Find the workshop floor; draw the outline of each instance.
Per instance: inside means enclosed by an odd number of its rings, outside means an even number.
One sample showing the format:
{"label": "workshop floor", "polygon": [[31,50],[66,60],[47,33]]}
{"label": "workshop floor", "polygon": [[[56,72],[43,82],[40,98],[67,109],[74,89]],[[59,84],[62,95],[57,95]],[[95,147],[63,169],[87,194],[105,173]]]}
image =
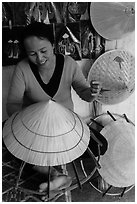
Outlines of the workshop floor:
{"label": "workshop floor", "polygon": [[[14,188],[18,174],[20,166],[20,165],[16,159],[14,159],[10,156],[5,148],[3,148],[3,160],[2,177],[3,175],[2,194],[3,202],[40,202],[42,196],[34,193],[30,191],[29,190],[34,190],[35,192],[38,188],[38,186],[42,181],[43,183],[43,175],[41,175],[31,170],[26,166],[25,166],[19,182],[19,188],[14,194]],[[98,171],[95,170],[95,166],[93,160],[90,158],[83,158],[81,164],[79,159],[76,162],[78,173],[80,180],[84,178],[84,174],[89,174],[94,171],[96,172],[94,174],[88,182],[82,185],[82,189],[77,188],[71,191],[71,196],[69,196],[69,198],[71,197],[71,202],[135,202],[135,188],[133,187],[126,188],[124,195],[121,197],[123,190],[124,189],[116,188],[112,187],[104,197],[103,194],[104,190],[103,187],[98,186],[101,177],[99,176]],[[76,181],[74,171],[71,164],[70,163],[67,167],[69,173],[74,179],[73,178],[73,183],[77,182]],[[57,197],[51,201],[61,202],[65,202],[67,198],[64,194],[62,196],[58,196],[58,200]],[[20,191],[19,189],[24,189],[24,191]],[[28,191],[25,191],[25,189],[29,189]],[[83,171],[82,169],[83,166]]]}

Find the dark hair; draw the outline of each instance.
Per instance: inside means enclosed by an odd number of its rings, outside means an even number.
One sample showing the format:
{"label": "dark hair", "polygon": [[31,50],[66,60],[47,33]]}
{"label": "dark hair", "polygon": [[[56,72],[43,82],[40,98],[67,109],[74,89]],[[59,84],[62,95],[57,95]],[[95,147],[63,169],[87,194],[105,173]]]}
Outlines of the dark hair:
{"label": "dark hair", "polygon": [[24,41],[27,37],[34,36],[38,37],[39,38],[45,38],[50,41],[53,46],[54,40],[53,25],[51,24],[47,24],[39,22],[35,22],[33,23],[32,23],[24,27],[24,29],[22,33],[21,39],[21,43],[23,46]]}

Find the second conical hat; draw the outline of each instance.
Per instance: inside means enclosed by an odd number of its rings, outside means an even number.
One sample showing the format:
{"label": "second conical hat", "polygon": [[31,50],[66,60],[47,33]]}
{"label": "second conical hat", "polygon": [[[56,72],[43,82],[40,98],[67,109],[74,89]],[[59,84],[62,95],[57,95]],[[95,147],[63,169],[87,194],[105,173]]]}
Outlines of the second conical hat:
{"label": "second conical hat", "polygon": [[90,6],[90,15],[91,21],[95,29],[100,35],[106,39],[110,40],[114,40],[119,39],[123,37],[127,34],[135,30],[135,2],[92,2]]}
{"label": "second conical hat", "polygon": [[125,50],[119,50],[115,50],[107,51],[98,58],[96,59],[91,68],[88,75],[88,81],[98,81],[101,83],[102,87],[99,97],[96,99],[100,102],[106,104],[116,104],[121,102],[128,98],[134,91],[135,89],[135,59],[133,55],[129,52]]}
{"label": "second conical hat", "polygon": [[101,167],[99,170],[99,172],[103,179],[109,184],[115,187],[127,187],[133,185],[135,182],[135,126],[132,124],[123,120],[119,120],[110,123],[104,127],[101,131],[101,134],[107,139],[108,143],[108,148],[105,154],[104,155],[100,157],[100,163]]}
{"label": "second conical hat", "polygon": [[22,160],[31,164],[43,166],[52,166],[65,164],[70,162],[74,160],[83,154],[86,150],[88,146],[90,135],[89,129],[79,116],[75,113],[55,102],[50,100],[50,101],[46,103],[44,102],[38,103],[30,106],[20,112],[13,114],[6,122],[3,131],[3,136],[4,142],[7,148],[13,155]]}

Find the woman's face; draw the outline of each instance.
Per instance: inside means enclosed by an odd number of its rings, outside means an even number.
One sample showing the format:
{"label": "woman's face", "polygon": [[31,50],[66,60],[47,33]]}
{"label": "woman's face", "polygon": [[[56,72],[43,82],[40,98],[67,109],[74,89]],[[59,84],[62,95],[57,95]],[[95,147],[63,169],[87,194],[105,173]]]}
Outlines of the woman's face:
{"label": "woman's face", "polygon": [[41,39],[35,36],[31,36],[29,37],[24,40],[24,44],[29,60],[39,67],[43,67],[51,65],[50,64],[53,60],[54,53],[53,51],[53,47],[51,43],[46,39]]}

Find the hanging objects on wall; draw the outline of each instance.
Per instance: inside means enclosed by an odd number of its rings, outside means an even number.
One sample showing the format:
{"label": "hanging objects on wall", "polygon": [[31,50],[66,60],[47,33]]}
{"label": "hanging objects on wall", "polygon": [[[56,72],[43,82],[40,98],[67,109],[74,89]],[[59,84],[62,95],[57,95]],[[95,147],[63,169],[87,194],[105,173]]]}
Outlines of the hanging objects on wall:
{"label": "hanging objects on wall", "polygon": [[134,91],[135,87],[135,61],[134,56],[130,53],[124,50],[112,50],[103,54],[99,57],[97,59],[92,66],[89,72],[88,79],[89,82],[94,80],[100,82],[102,86],[99,96],[96,101],[98,101],[105,104],[116,104],[121,102],[128,98]]}
{"label": "hanging objects on wall", "polygon": [[81,49],[80,32],[80,26],[79,22],[74,22],[76,23],[70,23],[66,24],[66,26],[63,24],[56,24],[55,27],[56,45],[56,52],[59,53],[70,56],[76,60],[81,60]]}
{"label": "hanging objects on wall", "polygon": [[9,25],[9,21],[11,21],[13,25],[13,13],[11,5],[9,2],[2,2],[2,25],[4,26],[8,26]]}
{"label": "hanging objects on wall", "polygon": [[32,19],[31,20],[33,11],[35,4],[35,2],[31,2],[30,4],[30,2],[26,2],[26,4],[24,10],[26,17],[26,25],[29,25],[31,23]]}
{"label": "hanging objects on wall", "polygon": [[109,184],[115,187],[127,187],[132,185],[135,184],[135,126],[128,122],[123,119],[124,120],[118,121],[114,121],[107,125],[101,130],[101,134],[106,138],[109,144],[106,152],[100,159],[100,161],[101,169],[98,170],[103,179]]}
{"label": "hanging objects on wall", "polygon": [[2,48],[3,53],[2,56],[2,65],[5,66],[10,65],[14,65],[16,64],[25,57],[26,57],[25,52],[24,53],[20,44],[21,36],[21,34],[24,28],[24,26],[12,26],[12,24],[9,20],[9,27],[4,27],[2,30],[3,39]]}
{"label": "hanging objects on wall", "polygon": [[26,3],[25,13],[26,15],[26,23],[27,25],[33,22],[34,21],[40,22],[44,22],[45,19],[46,21],[47,13],[47,9],[45,3],[39,2],[30,2]]}
{"label": "hanging objects on wall", "polygon": [[[62,23],[61,11],[59,9],[59,5],[58,7],[59,3],[54,2],[50,2],[53,13],[54,11],[55,21],[57,23]],[[61,2],[60,1],[60,3],[61,3]]]}
{"label": "hanging objects on wall", "polygon": [[135,30],[135,2],[92,2],[90,6],[90,15],[91,21],[96,31],[104,38],[110,40],[114,40],[119,39],[123,37],[127,34]]}
{"label": "hanging objects on wall", "polygon": [[94,31],[93,27],[91,27],[89,23],[91,22],[87,21],[81,21],[81,47],[82,58],[86,58],[91,59],[93,56],[94,58],[95,40]]}
{"label": "hanging objects on wall", "polygon": [[57,5],[59,4],[52,2],[27,2],[26,5],[25,9],[26,19],[26,23],[27,25],[35,21],[40,22],[42,22],[48,24],[55,22],[53,23],[61,23],[62,21],[61,15],[59,9]]}
{"label": "hanging objects on wall", "polygon": [[82,15],[86,12],[88,4],[87,2],[68,2],[67,6],[68,12],[68,18],[69,22],[74,22],[79,21]]}
{"label": "hanging objects on wall", "polygon": [[104,52],[105,48],[105,42],[104,38],[103,38],[96,32],[94,28],[91,24],[91,22],[86,20],[82,20],[80,23],[81,39],[81,48],[82,58],[92,59],[96,60],[95,59]]}
{"label": "hanging objects on wall", "polygon": [[20,50],[19,45],[19,41],[18,40],[14,40],[13,45],[13,57],[14,59],[18,59],[19,58]]}
{"label": "hanging objects on wall", "polygon": [[74,160],[83,154],[86,150],[88,146],[90,137],[90,132],[88,127],[77,114],[71,111],[57,103],[51,100],[47,103],[43,102],[34,104],[28,107],[20,112],[14,113],[6,122],[4,126],[3,132],[3,136],[4,142],[8,150],[16,157],[28,163],[36,165],[45,166],[52,166],[65,164],[70,162]]}
{"label": "hanging objects on wall", "polygon": [[13,43],[12,28],[12,22],[13,21],[9,20],[9,25],[7,29],[8,29],[8,39],[5,40],[8,40],[4,43],[3,50],[4,54],[6,54],[8,59],[14,58],[13,57]]}
{"label": "hanging objects on wall", "polygon": [[8,22],[8,18],[7,14],[6,9],[3,3],[2,4],[2,23],[5,24]]}

